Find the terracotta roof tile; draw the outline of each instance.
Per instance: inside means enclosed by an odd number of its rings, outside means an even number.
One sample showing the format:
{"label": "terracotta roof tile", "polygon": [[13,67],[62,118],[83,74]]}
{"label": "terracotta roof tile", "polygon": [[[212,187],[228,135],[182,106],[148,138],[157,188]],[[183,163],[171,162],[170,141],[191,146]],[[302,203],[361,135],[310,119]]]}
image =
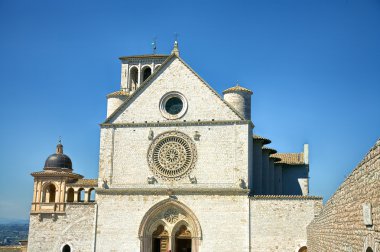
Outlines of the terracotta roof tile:
{"label": "terracotta roof tile", "polygon": [[279,158],[282,160],[277,163],[280,163],[292,165],[300,165],[305,164],[304,160],[304,156],[302,152],[300,153],[280,153],[274,154],[271,156]]}
{"label": "terracotta roof tile", "polygon": [[31,175],[35,177],[35,176],[42,177],[53,177],[62,176],[67,177],[80,179],[78,178],[83,178],[83,176],[82,175],[70,172],[61,171],[57,171],[43,170],[45,171],[40,171],[31,173]]}
{"label": "terracotta roof tile", "polygon": [[273,155],[273,154],[268,157],[273,160],[275,162],[281,161],[281,158],[278,157]]}
{"label": "terracotta roof tile", "polygon": [[259,140],[263,141],[264,146],[266,144],[270,144],[271,142],[272,141],[268,139],[258,135],[253,135],[253,139],[255,140]]}
{"label": "terracotta roof tile", "polygon": [[246,88],[242,87],[238,85],[235,86],[230,88],[229,88],[223,91],[223,94],[228,93],[239,91],[242,92],[246,92],[250,94],[252,94],[254,93],[250,90]]}
{"label": "terracotta roof tile", "polygon": [[270,154],[274,154],[278,152],[274,149],[267,147],[263,147],[262,150],[265,151],[269,151]]}
{"label": "terracotta roof tile", "polygon": [[141,55],[125,56],[119,57],[120,60],[123,60],[137,58],[165,58],[170,56],[171,55],[157,54],[148,54],[146,55]]}
{"label": "terracotta roof tile", "polygon": [[77,180],[78,181],[71,183],[67,183],[72,186],[74,185],[77,186],[90,186],[97,187],[98,185],[98,180],[96,179],[81,179]]}
{"label": "terracotta roof tile", "polygon": [[129,94],[129,92],[123,90],[119,90],[119,91],[114,92],[107,95],[107,98],[113,97],[124,96],[128,96]]}

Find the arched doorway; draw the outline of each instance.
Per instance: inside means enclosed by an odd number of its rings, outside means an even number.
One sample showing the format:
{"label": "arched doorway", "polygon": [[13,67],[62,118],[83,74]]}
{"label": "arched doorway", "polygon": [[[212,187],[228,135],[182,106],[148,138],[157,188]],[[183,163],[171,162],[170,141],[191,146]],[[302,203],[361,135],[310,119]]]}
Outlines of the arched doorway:
{"label": "arched doorway", "polygon": [[373,249],[370,247],[369,246],[366,250],[366,252],[373,252]]}
{"label": "arched doorway", "polygon": [[174,252],[198,252],[200,241],[202,237],[202,233],[199,222],[194,214],[187,206],[175,199],[169,198],[154,205],[144,216],[141,222],[139,230],[139,238],[141,242],[141,252],[166,252],[170,250]]}
{"label": "arched doorway", "polygon": [[187,228],[185,225],[182,225],[175,235],[175,251],[178,252],[191,252],[192,241],[191,238],[191,233]]}
{"label": "arched doorway", "polygon": [[297,251],[300,252],[307,252],[307,248],[308,247],[304,246],[302,247]]}
{"label": "arched doorway", "polygon": [[152,235],[152,252],[165,252],[168,250],[169,236],[168,232],[165,230],[163,225],[159,225]]}
{"label": "arched doorway", "polygon": [[66,244],[67,245],[64,245],[63,249],[62,247],[62,252],[71,252],[71,250],[70,246]]}

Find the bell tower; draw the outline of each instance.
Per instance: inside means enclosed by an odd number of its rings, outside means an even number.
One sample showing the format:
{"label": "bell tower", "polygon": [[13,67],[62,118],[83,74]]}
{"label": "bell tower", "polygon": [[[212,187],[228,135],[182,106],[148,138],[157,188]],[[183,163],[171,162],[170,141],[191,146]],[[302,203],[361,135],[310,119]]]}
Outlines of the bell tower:
{"label": "bell tower", "polygon": [[63,154],[63,146],[60,141],[56,147],[56,153],[52,154],[46,159],[43,171],[38,172],[34,172],[31,174],[34,178],[34,190],[31,214],[36,213],[62,213],[65,211],[66,193],[66,184],[71,180],[83,179],[83,176],[72,172],[72,161],[67,155]]}
{"label": "bell tower", "polygon": [[165,60],[169,55],[155,54],[149,54],[147,55],[141,55],[121,57],[120,58],[122,66],[121,67],[121,89],[128,92],[133,92],[154,72]]}

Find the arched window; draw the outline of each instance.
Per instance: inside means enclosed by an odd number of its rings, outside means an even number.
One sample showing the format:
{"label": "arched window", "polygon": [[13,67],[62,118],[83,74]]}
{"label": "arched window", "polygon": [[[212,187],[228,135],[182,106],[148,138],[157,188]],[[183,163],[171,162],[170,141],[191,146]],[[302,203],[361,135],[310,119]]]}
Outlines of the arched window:
{"label": "arched window", "polygon": [[69,188],[67,191],[67,202],[74,202],[74,190],[73,188]]}
{"label": "arched window", "polygon": [[43,202],[48,203],[53,203],[55,202],[56,186],[55,188],[54,184],[49,184],[45,189],[43,193]]}
{"label": "arched window", "polygon": [[366,250],[366,252],[373,252],[373,249],[370,247],[369,246]]}
{"label": "arched window", "polygon": [[138,71],[137,67],[132,67],[130,70],[130,77],[129,84],[130,88],[132,91],[136,90],[138,82]]}
{"label": "arched window", "polygon": [[142,80],[144,81],[150,76],[152,72],[150,67],[144,67],[142,72],[143,72]]}
{"label": "arched window", "polygon": [[168,249],[169,236],[167,231],[165,230],[163,225],[159,225],[152,235],[152,252],[154,252],[167,251]]}
{"label": "arched window", "polygon": [[175,246],[176,250],[174,251],[185,252],[191,252],[192,239],[191,238],[191,233],[187,228],[185,225],[182,225],[176,233],[175,236]]}
{"label": "arched window", "polygon": [[307,248],[308,247],[304,246],[300,248],[298,252],[307,252]]}
{"label": "arched window", "polygon": [[96,189],[92,188],[88,191],[89,198],[88,201],[91,202],[95,202],[95,190]]}
{"label": "arched window", "polygon": [[63,246],[62,251],[63,252],[71,252],[71,249],[69,245],[67,244]]}
{"label": "arched window", "polygon": [[82,188],[81,187],[78,191],[78,202],[84,202],[85,196],[85,190]]}

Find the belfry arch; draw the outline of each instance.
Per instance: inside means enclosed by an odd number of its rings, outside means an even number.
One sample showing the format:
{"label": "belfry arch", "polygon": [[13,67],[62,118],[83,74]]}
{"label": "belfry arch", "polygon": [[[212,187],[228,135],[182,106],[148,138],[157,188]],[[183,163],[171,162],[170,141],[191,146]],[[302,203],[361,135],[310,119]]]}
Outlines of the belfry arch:
{"label": "belfry arch", "polygon": [[173,252],[180,252],[185,251],[198,252],[200,241],[202,238],[202,234],[201,227],[198,220],[192,211],[187,206],[175,199],[169,198],[154,205],[144,216],[141,222],[138,235],[140,240],[140,252],[159,252],[171,250]]}

